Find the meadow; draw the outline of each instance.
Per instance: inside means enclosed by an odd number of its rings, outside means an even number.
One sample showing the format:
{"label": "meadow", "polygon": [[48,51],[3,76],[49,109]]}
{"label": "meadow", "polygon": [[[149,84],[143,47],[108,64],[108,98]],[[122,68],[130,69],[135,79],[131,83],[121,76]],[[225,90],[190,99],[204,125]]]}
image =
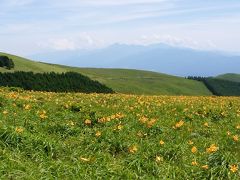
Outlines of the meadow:
{"label": "meadow", "polygon": [[200,179],[240,179],[240,97],[188,96],[149,96],[113,94],[54,93],[25,91],[15,88],[0,88],[0,179]]}

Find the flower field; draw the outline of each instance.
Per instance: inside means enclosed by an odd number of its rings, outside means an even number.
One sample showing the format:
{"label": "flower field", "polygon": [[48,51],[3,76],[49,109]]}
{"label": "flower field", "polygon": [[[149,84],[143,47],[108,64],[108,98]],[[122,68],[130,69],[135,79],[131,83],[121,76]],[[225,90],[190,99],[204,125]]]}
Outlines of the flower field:
{"label": "flower field", "polygon": [[169,96],[143,96],[112,94],[84,94],[33,92],[7,88],[0,88],[0,179],[200,179],[240,179],[240,97],[203,97]]}

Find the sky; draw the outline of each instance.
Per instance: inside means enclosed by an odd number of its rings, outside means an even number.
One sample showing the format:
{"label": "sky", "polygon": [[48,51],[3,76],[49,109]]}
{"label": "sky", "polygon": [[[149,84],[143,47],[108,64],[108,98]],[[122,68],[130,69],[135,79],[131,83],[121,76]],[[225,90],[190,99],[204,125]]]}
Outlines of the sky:
{"label": "sky", "polygon": [[203,50],[215,50],[233,53],[240,53],[240,0],[0,0],[0,51],[25,56],[56,51],[69,51],[81,49],[92,49],[105,47],[115,43],[132,44],[139,44],[146,45],[156,43],[164,43],[176,46],[180,46]]}

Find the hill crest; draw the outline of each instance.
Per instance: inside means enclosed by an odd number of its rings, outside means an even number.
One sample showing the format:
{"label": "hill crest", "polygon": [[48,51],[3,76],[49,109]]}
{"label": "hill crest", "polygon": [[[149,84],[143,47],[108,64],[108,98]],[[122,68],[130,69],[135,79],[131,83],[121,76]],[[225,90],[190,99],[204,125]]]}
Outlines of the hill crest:
{"label": "hill crest", "polygon": [[[13,60],[15,64],[15,68],[11,71],[20,71],[45,72],[57,72],[59,73],[72,71],[73,72],[77,72],[87,76],[92,79],[96,80],[105,85],[111,88],[116,92],[120,93],[133,94],[160,95],[211,95],[211,92],[206,88],[202,82],[198,82],[180,77],[173,76],[156,72],[136,70],[123,69],[91,68],[84,68],[72,67],[60,65],[43,63],[39,62],[35,62],[21,57],[7,54],[4,53],[4,55],[8,55]],[[0,72],[10,72],[2,68],[0,68]]]}

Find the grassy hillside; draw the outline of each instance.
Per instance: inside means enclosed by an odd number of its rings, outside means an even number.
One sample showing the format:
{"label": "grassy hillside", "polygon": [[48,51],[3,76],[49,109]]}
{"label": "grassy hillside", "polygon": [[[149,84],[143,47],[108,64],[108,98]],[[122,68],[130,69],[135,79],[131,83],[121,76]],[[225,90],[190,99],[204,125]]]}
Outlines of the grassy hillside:
{"label": "grassy hillside", "polygon": [[[50,71],[59,72],[66,72],[66,69],[59,66],[50,65],[38,62],[33,61],[20,57],[3,53],[0,52],[0,56],[3,55],[5,55],[14,60],[15,66],[14,70],[17,71],[25,71],[42,72],[52,72]],[[3,68],[0,68],[0,71],[3,72],[8,72],[10,71]]]}
{"label": "grassy hillside", "polygon": [[[7,55],[15,62],[15,71],[23,71],[44,72],[48,72],[52,71],[57,72],[65,72],[69,71],[78,72],[102,83],[103,83],[117,92],[122,93],[140,94],[157,95],[163,94],[166,95],[211,95],[211,93],[205,86],[202,82],[198,82],[178,77],[153,72],[137,70],[115,69],[106,69],[86,68],[82,68],[70,67],[59,65],[54,65],[50,64],[31,61],[23,58],[11,55]],[[0,68],[0,71],[3,72],[7,71],[6,69]],[[0,55],[6,55],[6,54],[0,52]]]}
{"label": "grassy hillside", "polygon": [[230,74],[225,74],[217,76],[216,78],[219,79],[231,81],[236,82],[240,82],[240,74],[234,74],[228,73]]}
{"label": "grassy hillside", "polygon": [[214,95],[223,96],[240,96],[240,83],[238,82],[230,81],[221,79],[211,78],[206,78],[204,81],[205,84],[208,88]]}

